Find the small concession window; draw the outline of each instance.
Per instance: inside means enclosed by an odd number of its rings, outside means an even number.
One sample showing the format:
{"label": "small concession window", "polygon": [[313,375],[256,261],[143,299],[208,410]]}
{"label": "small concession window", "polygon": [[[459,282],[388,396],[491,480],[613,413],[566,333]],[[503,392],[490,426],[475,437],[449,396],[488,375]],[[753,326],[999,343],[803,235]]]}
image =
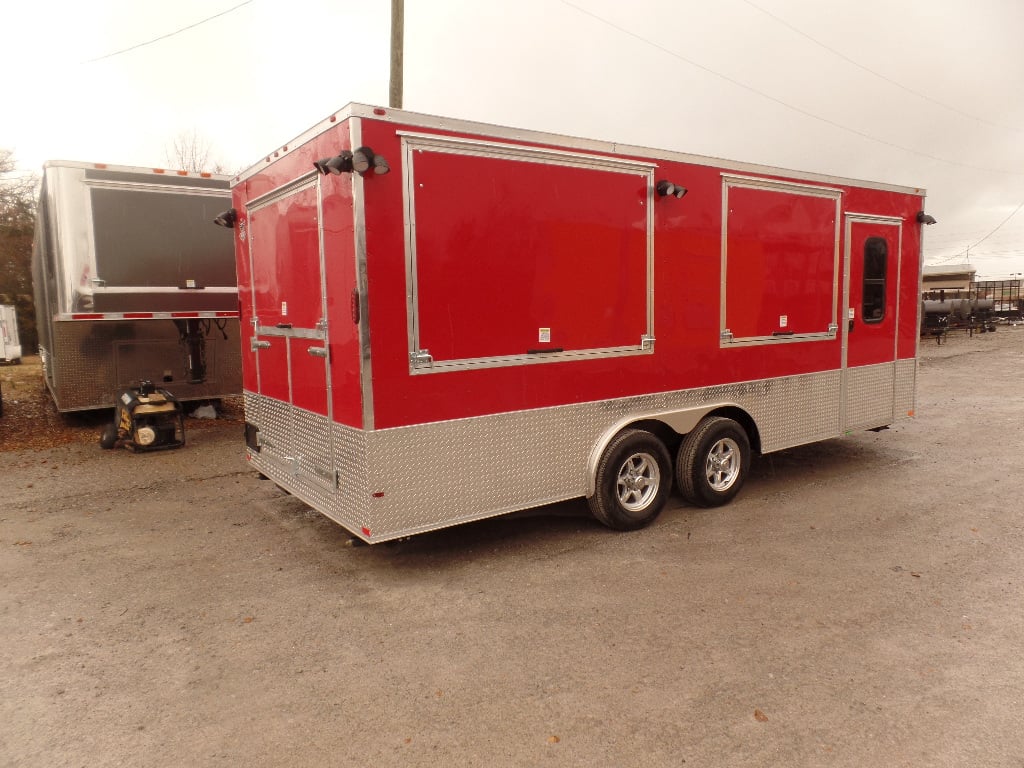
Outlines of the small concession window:
{"label": "small concession window", "polygon": [[723,209],[721,339],[722,346],[836,338],[838,324],[840,189],[731,176],[723,177]]}

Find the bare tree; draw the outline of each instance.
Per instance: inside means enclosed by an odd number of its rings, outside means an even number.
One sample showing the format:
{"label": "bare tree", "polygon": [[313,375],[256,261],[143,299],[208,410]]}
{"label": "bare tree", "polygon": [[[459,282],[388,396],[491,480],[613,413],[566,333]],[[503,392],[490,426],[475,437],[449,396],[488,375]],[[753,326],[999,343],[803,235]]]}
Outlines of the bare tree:
{"label": "bare tree", "polygon": [[28,204],[30,208],[34,205],[35,189],[38,181],[34,174],[18,172],[13,151],[6,149],[0,149],[0,210],[5,214],[21,205]]}
{"label": "bare tree", "polygon": [[195,128],[180,132],[165,149],[165,155],[169,166],[178,169],[193,172],[205,172],[224,173],[224,165],[213,157],[213,144]]}

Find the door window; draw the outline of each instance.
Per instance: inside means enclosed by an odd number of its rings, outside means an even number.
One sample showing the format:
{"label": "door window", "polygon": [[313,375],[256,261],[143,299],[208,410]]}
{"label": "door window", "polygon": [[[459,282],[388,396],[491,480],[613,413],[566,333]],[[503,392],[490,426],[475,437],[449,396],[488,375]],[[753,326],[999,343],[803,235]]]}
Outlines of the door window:
{"label": "door window", "polygon": [[887,242],[883,237],[867,237],[865,242],[864,251],[862,318],[865,323],[880,323],[885,317],[886,305]]}

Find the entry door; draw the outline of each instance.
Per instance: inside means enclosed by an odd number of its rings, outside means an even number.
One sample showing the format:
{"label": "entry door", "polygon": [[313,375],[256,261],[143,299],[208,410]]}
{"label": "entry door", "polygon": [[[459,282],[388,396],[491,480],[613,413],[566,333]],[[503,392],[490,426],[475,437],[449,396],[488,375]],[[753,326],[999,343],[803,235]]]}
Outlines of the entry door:
{"label": "entry door", "polygon": [[896,338],[898,323],[899,270],[902,220],[892,217],[848,215],[846,221],[845,283],[846,317],[842,327],[844,335],[843,364],[843,426],[846,431],[884,426],[894,421]]}
{"label": "entry door", "polygon": [[277,417],[263,417],[260,427],[264,455],[283,463],[292,474],[334,485],[330,422],[330,379],[320,217],[319,178],[313,174],[267,200],[258,202],[250,212],[250,249],[254,287],[254,326],[252,345],[257,354],[258,388],[264,406]]}

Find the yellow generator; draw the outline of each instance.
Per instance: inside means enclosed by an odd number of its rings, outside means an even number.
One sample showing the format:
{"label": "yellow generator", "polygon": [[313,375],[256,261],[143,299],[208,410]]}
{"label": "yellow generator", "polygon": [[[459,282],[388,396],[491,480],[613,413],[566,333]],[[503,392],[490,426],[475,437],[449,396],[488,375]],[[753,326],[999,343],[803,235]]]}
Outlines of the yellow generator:
{"label": "yellow generator", "polygon": [[183,410],[179,401],[168,390],[156,388],[151,381],[142,381],[138,387],[121,391],[115,408],[114,421],[105,428],[100,438],[100,445],[104,448],[124,447],[134,452],[160,450],[182,447],[185,442]]}

